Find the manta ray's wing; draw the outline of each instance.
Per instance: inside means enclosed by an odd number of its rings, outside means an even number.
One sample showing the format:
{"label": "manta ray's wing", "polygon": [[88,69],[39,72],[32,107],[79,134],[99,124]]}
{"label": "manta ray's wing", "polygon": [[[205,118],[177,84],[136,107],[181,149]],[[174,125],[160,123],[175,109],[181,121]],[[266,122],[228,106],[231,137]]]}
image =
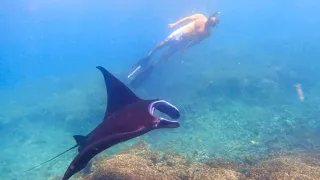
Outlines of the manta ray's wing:
{"label": "manta ray's wing", "polygon": [[[107,98],[108,98],[106,110],[104,119],[108,119],[106,118],[111,115],[127,105],[135,102],[141,100],[138,96],[137,96],[122,82],[104,68],[100,66],[95,67],[100,70],[103,75],[107,91]],[[76,142],[79,146],[79,152],[87,143],[87,136],[77,135],[73,136]]]}
{"label": "manta ray's wing", "polygon": [[127,105],[135,102],[141,100],[141,99],[134,94],[128,87],[104,68],[100,66],[97,66],[97,70],[98,68],[102,73],[103,74],[107,90],[107,94],[108,98],[107,106],[105,114],[105,116],[109,116],[117,111]]}
{"label": "manta ray's wing", "polygon": [[[97,66],[97,70],[98,69],[102,72],[107,90],[107,94],[108,98],[106,111],[105,114],[107,117],[111,115],[127,105],[135,102],[141,100],[141,99],[134,94],[128,87],[104,68],[100,66]],[[51,161],[77,147],[79,147],[79,151],[87,145],[87,136],[77,135],[73,136],[77,144],[67,150],[48,160],[26,171],[29,171],[41,166]],[[106,119],[108,118],[103,118]]]}

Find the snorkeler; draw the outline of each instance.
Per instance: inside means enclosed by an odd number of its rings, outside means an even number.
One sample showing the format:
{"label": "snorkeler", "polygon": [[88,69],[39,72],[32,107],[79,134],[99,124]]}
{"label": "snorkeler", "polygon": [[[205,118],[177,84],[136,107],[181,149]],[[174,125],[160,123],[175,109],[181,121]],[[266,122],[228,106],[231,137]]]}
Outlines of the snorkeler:
{"label": "snorkeler", "polygon": [[[168,25],[171,29],[185,22],[190,22],[186,25],[181,27],[172,33],[163,41],[158,44],[147,56],[143,58],[134,65],[133,70],[128,76],[129,79],[131,79],[130,85],[134,87],[138,86],[138,85],[150,75],[154,68],[159,62],[167,59],[175,53],[182,50],[185,50],[199,43],[210,36],[211,32],[211,28],[215,27],[219,22],[217,15],[221,12],[217,12],[207,18],[207,17],[202,14],[195,14],[191,16],[183,18],[174,23]],[[160,58],[151,62],[151,58],[154,53],[166,46],[169,46],[168,50],[162,54]]]}

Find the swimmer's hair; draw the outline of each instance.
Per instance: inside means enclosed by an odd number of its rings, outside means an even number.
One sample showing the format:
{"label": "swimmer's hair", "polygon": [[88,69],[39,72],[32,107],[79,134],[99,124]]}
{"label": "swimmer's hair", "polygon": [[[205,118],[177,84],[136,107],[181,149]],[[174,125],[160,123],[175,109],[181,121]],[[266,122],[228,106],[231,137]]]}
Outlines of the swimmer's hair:
{"label": "swimmer's hair", "polygon": [[[209,16],[207,21],[206,24],[207,27],[213,27],[217,26],[218,22],[219,24],[219,19],[217,17],[218,14],[220,14],[220,12],[217,12],[213,14],[214,15]],[[215,16],[215,20],[211,20],[214,18]]]}

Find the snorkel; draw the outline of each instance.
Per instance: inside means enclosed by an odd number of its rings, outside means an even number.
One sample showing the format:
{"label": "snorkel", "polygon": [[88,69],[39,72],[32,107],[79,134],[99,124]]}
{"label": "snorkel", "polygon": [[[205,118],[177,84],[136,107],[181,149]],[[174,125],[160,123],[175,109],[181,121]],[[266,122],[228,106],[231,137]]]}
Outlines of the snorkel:
{"label": "snorkel", "polygon": [[[217,15],[221,14],[219,13],[221,12],[217,12],[213,14],[214,15],[209,16],[207,21],[206,24],[208,27],[216,27],[219,22]],[[214,21],[213,19],[214,17]]]}

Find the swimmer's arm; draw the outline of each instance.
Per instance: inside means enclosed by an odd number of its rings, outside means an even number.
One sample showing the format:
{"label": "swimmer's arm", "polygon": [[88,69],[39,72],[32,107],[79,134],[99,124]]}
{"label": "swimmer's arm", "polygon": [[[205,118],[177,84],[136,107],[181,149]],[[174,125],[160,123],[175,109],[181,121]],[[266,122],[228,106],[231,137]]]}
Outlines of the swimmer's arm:
{"label": "swimmer's arm", "polygon": [[189,21],[193,21],[197,19],[201,16],[204,16],[200,14],[194,14],[194,15],[183,18],[174,23],[170,24],[169,26],[172,28],[185,22]]}

